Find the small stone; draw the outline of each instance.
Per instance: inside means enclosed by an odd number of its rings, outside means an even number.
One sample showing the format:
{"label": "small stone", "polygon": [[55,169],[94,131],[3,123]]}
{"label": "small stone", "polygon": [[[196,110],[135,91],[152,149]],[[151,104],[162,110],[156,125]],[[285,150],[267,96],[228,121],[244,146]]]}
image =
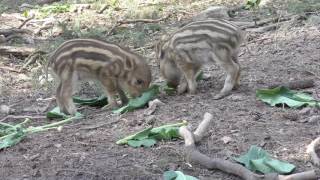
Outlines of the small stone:
{"label": "small stone", "polygon": [[232,138],[228,136],[225,136],[220,139],[222,140],[224,144],[227,144],[231,142],[232,140]]}
{"label": "small stone", "polygon": [[60,144],[55,144],[53,145],[57,148],[61,148],[63,146]]}
{"label": "small stone", "polygon": [[303,115],[307,115],[310,114],[311,110],[311,108],[310,107],[306,107],[302,109],[299,111],[299,114]]}
{"label": "small stone", "polygon": [[227,98],[233,101],[242,101],[243,100],[243,96],[234,94],[233,94]]}
{"label": "small stone", "polygon": [[6,105],[1,105],[0,108],[0,113],[3,114],[9,114],[10,112],[10,107]]}
{"label": "small stone", "polygon": [[152,125],[155,123],[156,119],[155,115],[151,115],[147,117],[146,116],[145,120],[147,124]]}
{"label": "small stone", "polygon": [[282,116],[283,118],[293,121],[297,121],[299,118],[299,114],[294,112],[285,112],[287,113],[283,113]]}
{"label": "small stone", "polygon": [[315,116],[311,116],[308,121],[310,123],[315,123],[320,122],[320,115],[313,115]]}
{"label": "small stone", "polygon": [[309,24],[316,25],[320,25],[320,16],[315,15],[311,15],[311,17],[310,15],[307,21]]}

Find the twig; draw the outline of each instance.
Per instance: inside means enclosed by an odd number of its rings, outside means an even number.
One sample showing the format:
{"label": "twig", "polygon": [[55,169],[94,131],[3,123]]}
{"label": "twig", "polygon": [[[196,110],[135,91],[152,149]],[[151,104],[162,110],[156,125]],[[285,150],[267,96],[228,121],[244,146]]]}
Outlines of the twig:
{"label": "twig", "polygon": [[139,51],[143,49],[150,49],[155,47],[155,44],[150,44],[152,45],[148,45],[146,46],[133,49],[133,51]]}
{"label": "twig", "polygon": [[200,124],[195,132],[193,133],[185,126],[180,127],[179,132],[180,136],[185,140],[185,152],[187,159],[192,162],[198,163],[203,166],[209,169],[218,169],[225,172],[238,176],[246,180],[315,180],[320,177],[319,170],[313,170],[286,176],[275,174],[277,173],[271,173],[263,175],[259,175],[254,173],[247,169],[243,166],[237,163],[234,163],[223,159],[215,158],[211,158],[203,154],[196,149],[195,143],[201,140],[204,135],[208,130],[212,121],[212,115],[207,112],[204,116],[204,120]]}
{"label": "twig", "polygon": [[104,5],[102,9],[97,12],[98,14],[102,14],[104,11],[110,7],[110,5],[106,4],[108,5]]}
{"label": "twig", "polygon": [[27,118],[32,119],[44,119],[47,117],[45,116],[36,116],[22,115],[17,116],[13,115],[9,115],[0,120],[0,122],[4,121],[8,119],[23,119]]}
{"label": "twig", "polygon": [[21,29],[24,25],[35,17],[34,13],[31,17],[26,19],[18,28],[19,29]]}

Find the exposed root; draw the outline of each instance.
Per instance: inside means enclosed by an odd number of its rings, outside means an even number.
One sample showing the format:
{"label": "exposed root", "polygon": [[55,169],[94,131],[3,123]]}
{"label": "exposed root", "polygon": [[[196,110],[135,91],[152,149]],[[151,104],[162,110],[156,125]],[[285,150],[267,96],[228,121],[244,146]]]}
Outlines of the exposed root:
{"label": "exposed root", "polygon": [[34,13],[31,17],[26,19],[18,28],[19,29],[20,29],[25,25],[31,20],[35,17]]}
{"label": "exposed root", "polygon": [[26,57],[24,56],[28,56],[36,51],[35,50],[34,48],[26,47],[9,46],[0,46],[0,54],[7,55],[11,54],[15,56]]}
{"label": "exposed root", "polygon": [[238,176],[245,180],[306,180],[310,180],[320,178],[318,170],[313,170],[295,174],[289,175],[279,175],[275,173],[272,173],[264,175],[259,175],[252,172],[240,164],[217,158],[211,158],[203,154],[196,149],[195,143],[201,140],[204,135],[208,130],[212,121],[213,116],[209,113],[205,113],[203,121],[201,122],[196,131],[193,134],[186,126],[180,127],[179,132],[180,136],[185,140],[185,153],[188,161],[200,164],[208,169],[218,169],[224,172]]}

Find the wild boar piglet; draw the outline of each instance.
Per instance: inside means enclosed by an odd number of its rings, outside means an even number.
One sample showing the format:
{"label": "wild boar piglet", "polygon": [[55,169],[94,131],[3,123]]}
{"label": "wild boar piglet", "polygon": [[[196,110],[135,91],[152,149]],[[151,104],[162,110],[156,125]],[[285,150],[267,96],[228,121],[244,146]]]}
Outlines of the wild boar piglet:
{"label": "wild boar piglet", "polygon": [[202,65],[215,61],[219,65],[226,71],[227,76],[222,90],[214,96],[214,99],[219,99],[229,94],[234,87],[239,86],[240,82],[240,66],[237,59],[238,57],[239,47],[243,40],[243,33],[239,28],[228,21],[216,19],[209,19],[207,20],[192,22],[179,29],[175,32],[166,38],[164,38],[157,44],[156,49],[157,58],[160,62],[160,70],[162,75],[168,83],[169,85],[178,87],[178,94],[184,93],[188,89],[190,93],[195,94],[197,89],[196,77]]}
{"label": "wild boar piglet", "polygon": [[118,106],[115,96],[118,94],[123,104],[129,102],[124,92],[127,91],[130,95],[134,97],[138,96],[149,87],[151,80],[151,72],[147,63],[143,57],[115,44],[93,39],[73,39],[65,42],[59,46],[50,58],[48,64],[56,75],[58,77],[59,81],[56,92],[56,97],[57,103],[62,112],[74,115],[77,111],[72,99],[75,83],[80,80],[93,80],[99,82],[102,86],[108,98],[108,108],[113,108]]}

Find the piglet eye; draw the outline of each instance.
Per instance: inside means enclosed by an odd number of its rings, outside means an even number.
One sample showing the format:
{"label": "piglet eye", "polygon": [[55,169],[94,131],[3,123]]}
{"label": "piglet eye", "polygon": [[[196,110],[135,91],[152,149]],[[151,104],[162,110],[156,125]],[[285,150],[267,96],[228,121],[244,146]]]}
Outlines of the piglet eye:
{"label": "piglet eye", "polygon": [[144,81],[140,79],[137,79],[136,84],[139,85],[143,84]]}

